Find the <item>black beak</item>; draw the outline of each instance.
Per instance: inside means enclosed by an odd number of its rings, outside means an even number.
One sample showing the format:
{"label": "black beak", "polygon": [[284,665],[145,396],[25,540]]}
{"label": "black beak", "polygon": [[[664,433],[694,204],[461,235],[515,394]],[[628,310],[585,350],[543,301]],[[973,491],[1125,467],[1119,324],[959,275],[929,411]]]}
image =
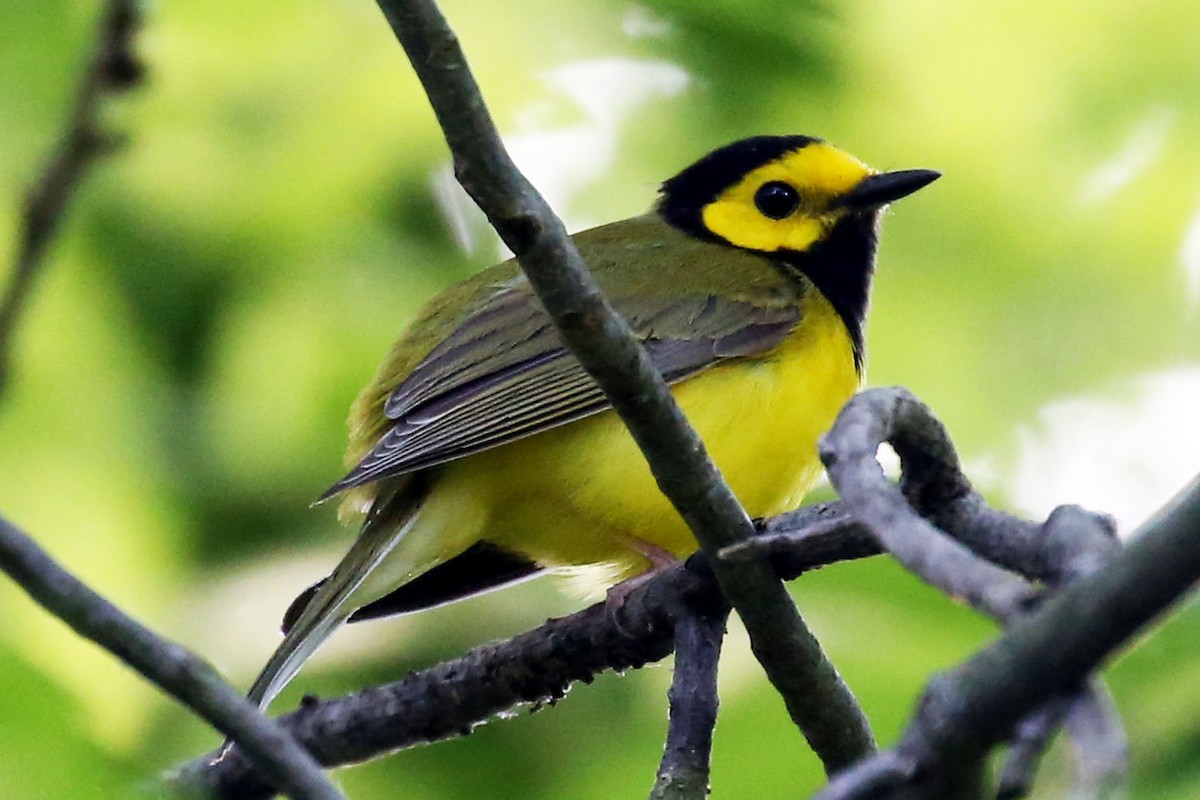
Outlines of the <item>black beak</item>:
{"label": "black beak", "polygon": [[898,200],[924,187],[940,177],[941,173],[933,170],[915,169],[883,173],[870,176],[861,181],[855,188],[838,198],[835,205],[861,209],[876,207]]}

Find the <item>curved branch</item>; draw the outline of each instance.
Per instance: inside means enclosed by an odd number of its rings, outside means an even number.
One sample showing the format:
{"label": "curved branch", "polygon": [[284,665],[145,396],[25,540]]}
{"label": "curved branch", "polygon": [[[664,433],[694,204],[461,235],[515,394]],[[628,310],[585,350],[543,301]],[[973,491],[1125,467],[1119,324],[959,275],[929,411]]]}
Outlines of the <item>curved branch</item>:
{"label": "curved branch", "polygon": [[[558,218],[508,157],[453,32],[432,0],[377,0],[380,7],[405,50],[429,98],[453,156],[456,175],[511,250],[569,349],[600,386],[642,451],[660,488],[689,526],[706,554],[714,557],[721,548],[751,538],[754,528],[629,327],[605,300]],[[723,592],[743,620],[755,654],[796,722],[830,774],[872,751],[875,745],[865,715],[806,625],[784,586],[761,560],[728,562],[713,558],[714,568]]]}
{"label": "curved branch", "polygon": [[[881,789],[880,776],[886,772],[890,789],[909,783],[921,797],[941,797],[950,788],[976,781],[973,773],[991,748],[1009,738],[1020,721],[1070,687],[1084,685],[1106,658],[1190,589],[1200,577],[1200,481],[1199,477],[1138,533],[1124,551],[1111,543],[1111,527],[1103,518],[1068,507],[1051,516],[1038,539],[1017,528],[1006,544],[1028,548],[1021,558],[1050,575],[1077,578],[1048,596],[1039,608],[1017,622],[1000,638],[958,668],[932,680],[899,746],[838,775],[819,796],[823,800],[873,797]],[[879,469],[859,457],[902,428],[919,431],[940,428],[927,409],[902,389],[865,392],[848,405],[823,449],[833,475],[840,473],[839,463],[857,463],[863,475],[835,477],[835,481],[871,483]],[[894,502],[881,486],[878,497],[858,496],[867,508],[861,518],[880,536],[870,521],[886,513],[875,506]],[[1110,747],[1122,738],[1109,719],[1095,726],[1108,732],[1089,741]],[[970,493],[965,481],[954,488],[949,506]],[[914,564],[925,567],[918,544]],[[1090,740],[1076,732],[1076,743],[1082,746]],[[906,467],[933,459],[910,459]],[[1085,695],[1081,709],[1096,702]],[[861,487],[850,485],[851,494],[860,494]],[[939,471],[935,466],[923,472],[930,476]],[[905,770],[892,769],[897,762],[908,766]],[[1088,555],[1088,543],[1100,549]],[[864,419],[878,415],[880,423]]]}
{"label": "curved branch", "polygon": [[224,681],[210,665],[180,645],[164,640],[119,610],[53,561],[31,538],[0,517],[0,568],[47,610],[71,626],[77,633],[103,647],[228,736],[250,753],[256,765],[288,796],[316,800],[340,800],[342,796],[315,762],[282,727],[268,719]]}
{"label": "curved branch", "polygon": [[[937,471],[942,480],[930,485],[939,487],[940,498],[951,502],[971,493],[970,484],[962,474],[946,432],[925,406],[903,389],[866,391],[851,400],[839,415],[832,430],[823,437],[819,449],[831,482],[858,520],[870,530],[888,552],[916,575],[993,617],[1005,621],[1025,609],[1034,598],[1032,587],[1025,581],[979,555],[923,518],[894,483],[886,478],[875,456],[881,443],[896,440],[903,467],[924,463]],[[989,546],[995,547],[994,536],[988,538]]]}
{"label": "curved branch", "polygon": [[[724,602],[704,555],[634,588],[616,616],[597,605],[504,642],[479,648],[461,658],[409,676],[403,681],[334,700],[308,700],[301,709],[279,719],[326,767],[363,760],[387,752],[467,733],[476,725],[515,705],[554,702],[574,681],[589,681],[602,670],[631,668],[664,657],[671,649],[674,623],[683,607],[719,612]],[[968,542],[980,527],[995,530],[989,551],[1015,562],[1037,564],[1048,574],[1065,574],[1064,566],[1086,563],[1082,549],[1062,546],[1098,536],[1107,543],[1108,531],[1093,514],[1056,512],[1036,536],[1028,533],[1037,525],[1005,516],[974,500],[953,462],[919,455],[940,452],[951,453],[940,427],[922,424],[913,429],[892,431],[897,450],[906,451],[901,485],[924,486],[928,497],[941,497],[943,505],[925,511],[944,522],[948,536]],[[803,508],[764,522],[754,543],[738,545],[726,551],[729,560],[763,557],[780,578],[791,579],[807,569],[882,552],[872,534],[850,516],[841,501]],[[919,747],[925,728],[914,722],[912,741],[867,760],[834,779],[825,798],[867,797],[866,790],[930,775],[929,748]],[[222,798],[247,800],[272,796],[272,786],[235,749],[221,764],[202,757],[178,772]],[[1079,723],[1068,725],[1080,749],[1101,749],[1084,755],[1092,772],[1100,750],[1112,754],[1120,726],[1092,714],[1089,735]],[[942,753],[938,758],[948,790],[973,790],[980,781],[982,758],[955,759]],[[966,736],[968,755],[981,753],[1008,735],[1010,724],[983,745]],[[957,695],[939,698],[936,681],[924,708],[956,708]],[[854,402],[886,408],[875,391]],[[953,745],[958,728],[935,734]],[[1039,705],[1034,703],[1014,716],[1014,723]],[[1082,719],[1077,709],[1095,701],[1086,698],[1070,712]],[[948,719],[943,709],[934,714],[933,721]],[[1024,621],[1006,639],[1027,630]],[[905,402],[916,403],[907,393],[899,393]]]}
{"label": "curved branch", "polygon": [[98,158],[111,151],[118,139],[101,127],[99,119],[101,105],[106,97],[133,88],[141,81],[144,69],[134,50],[134,40],[141,23],[137,0],[109,0],[98,22],[93,54],[81,81],[66,129],[39,177],[26,193],[13,269],[0,301],[0,395],[4,390],[9,378],[15,329],[47,250],[62,219],[67,206],[88,169]]}

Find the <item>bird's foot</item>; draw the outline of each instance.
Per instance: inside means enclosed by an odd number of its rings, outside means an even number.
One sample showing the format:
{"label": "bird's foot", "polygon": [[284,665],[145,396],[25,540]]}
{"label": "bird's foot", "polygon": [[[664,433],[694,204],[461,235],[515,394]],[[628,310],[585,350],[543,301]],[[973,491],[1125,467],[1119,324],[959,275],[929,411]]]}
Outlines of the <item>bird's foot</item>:
{"label": "bird's foot", "polygon": [[620,613],[632,592],[649,581],[677,566],[681,562],[674,554],[652,543],[633,537],[628,537],[626,544],[645,559],[649,565],[645,571],[624,580],[611,587],[606,594],[605,607],[606,613],[620,632],[627,633],[620,621]]}

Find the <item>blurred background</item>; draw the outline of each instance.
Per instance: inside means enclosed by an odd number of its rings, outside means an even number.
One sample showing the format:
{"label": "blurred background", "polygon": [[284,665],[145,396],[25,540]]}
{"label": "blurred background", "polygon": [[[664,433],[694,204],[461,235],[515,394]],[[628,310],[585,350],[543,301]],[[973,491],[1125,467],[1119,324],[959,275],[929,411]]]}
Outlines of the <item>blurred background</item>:
{"label": "blurred background", "polygon": [[[953,433],[973,478],[998,505],[1035,516],[1068,501],[1115,513],[1127,534],[1192,476],[1200,463],[1200,25],[1200,4],[1175,0],[1098,7],[1082,0],[783,2],[779,0],[531,0],[517,4],[448,0],[444,4],[515,157],[574,229],[642,213],[660,181],[717,145],[760,132],[825,136],[879,168],[936,167],[946,178],[898,207],[887,219],[869,334],[871,385],[905,384],[931,405]],[[200,651],[244,688],[277,642],[277,621],[296,592],[324,573],[351,540],[329,508],[308,505],[340,473],[346,409],[406,322],[433,291],[497,260],[500,246],[454,186],[436,124],[397,43],[370,1],[150,3],[140,48],[151,71],[147,85],[109,108],[109,122],[130,135],[130,147],[90,175],[52,252],[20,334],[12,384],[0,403],[0,509],[99,591],[159,631]],[[106,798],[133,795],[159,770],[217,745],[218,736],[0,580],[0,793],[6,798]],[[339,772],[352,798],[614,798],[646,795],[662,748],[670,667],[664,664],[577,688],[557,707],[488,724],[471,736]],[[883,743],[893,742],[929,674],[957,663],[996,634],[989,624],[882,560],[827,569],[794,582],[794,596],[867,710]],[[91,38],[97,2],[0,3],[0,253],[11,254],[20,195],[59,133]],[[341,631],[275,705],[286,710],[305,692],[328,696],[387,680],[579,607],[550,582],[537,582],[454,607]],[[1132,740],[1134,798],[1200,797],[1200,611],[1190,604],[1107,670]],[[819,768],[733,628],[724,654],[713,780],[715,798],[802,796],[822,783]],[[1070,758],[1060,745],[1042,773],[1037,797],[1062,797]]]}

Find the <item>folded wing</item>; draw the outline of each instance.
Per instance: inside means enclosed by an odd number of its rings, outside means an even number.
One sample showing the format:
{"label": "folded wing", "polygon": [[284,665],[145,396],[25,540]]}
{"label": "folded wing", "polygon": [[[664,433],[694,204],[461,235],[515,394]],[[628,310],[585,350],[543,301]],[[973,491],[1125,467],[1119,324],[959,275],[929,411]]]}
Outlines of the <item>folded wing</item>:
{"label": "folded wing", "polygon": [[[610,406],[598,386],[567,351],[542,308],[523,285],[500,288],[476,308],[457,329],[423,359],[388,398],[383,411],[395,423],[350,472],[322,495],[323,500],[360,485],[426,468],[511,442],[603,411]],[[800,313],[796,305],[763,306],[715,295],[696,294],[678,297],[614,302],[642,341],[653,363],[669,383],[677,383],[726,360],[763,354],[778,345],[799,322]]]}

